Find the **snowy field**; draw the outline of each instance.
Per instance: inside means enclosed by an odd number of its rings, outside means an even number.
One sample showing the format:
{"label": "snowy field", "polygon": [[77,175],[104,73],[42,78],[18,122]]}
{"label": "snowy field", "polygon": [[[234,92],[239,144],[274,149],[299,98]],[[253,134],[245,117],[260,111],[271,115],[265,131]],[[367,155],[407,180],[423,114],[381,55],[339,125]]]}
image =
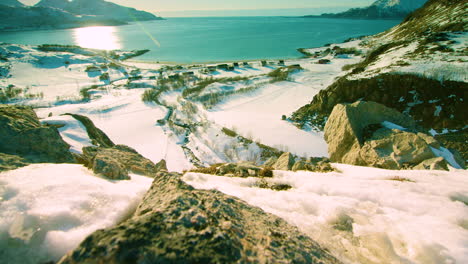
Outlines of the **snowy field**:
{"label": "snowy field", "polygon": [[393,171],[339,164],[333,164],[341,172],[325,173],[274,171],[274,178],[267,180],[274,183],[285,183],[291,185],[292,189],[281,192],[254,187],[258,178],[234,178],[192,173],[187,173],[183,179],[195,188],[206,189],[215,189],[227,194],[235,196],[278,216],[295,225],[326,248],[330,249],[332,253],[346,263],[364,263],[368,264],[393,263],[422,264],[442,264],[468,263],[468,171],[453,169],[449,172],[431,171]]}
{"label": "snowy field", "polygon": [[[5,86],[12,84],[42,96],[31,99],[19,99],[13,103],[36,106],[35,110],[42,122],[61,126],[58,131],[76,154],[84,147],[92,145],[84,127],[70,116],[61,116],[67,113],[86,115],[116,143],[130,146],[155,163],[165,158],[169,170],[181,172],[195,166],[192,154],[204,165],[245,160],[258,161],[261,150],[257,142],[304,157],[327,156],[327,146],[320,132],[301,130],[282,118],[310,102],[315,95],[345,73],[341,70],[344,65],[357,63],[362,58],[348,55],[337,58],[330,54],[322,58],[331,60],[330,64],[317,64],[317,57],[285,61],[285,66],[299,64],[303,69],[288,76],[286,81],[273,82],[267,74],[279,68],[278,61],[270,61],[266,66],[257,61],[230,71],[217,69],[207,74],[208,65],[184,65],[180,70],[174,65],[132,62],[95,73],[85,71],[90,66],[101,67],[112,62],[98,56],[90,57],[63,52],[44,53],[27,46],[2,44],[3,50],[12,56],[7,63],[11,64],[10,77],[0,79],[0,85]],[[270,182],[291,184],[292,190],[279,192],[255,187],[256,178],[230,178],[191,173],[185,175],[183,180],[197,188],[215,189],[237,197],[287,220],[317,241],[346,263],[468,264],[468,175],[466,171],[453,169],[449,172],[429,171],[391,171],[338,164],[334,164],[340,172],[329,173],[295,172],[276,171]],[[130,181],[113,182],[97,177],[80,165],[38,164],[0,174],[0,253],[11,263],[37,263],[59,258],[96,229],[112,226],[121,220],[134,208],[151,184],[152,179],[133,175]],[[208,85],[201,95],[240,89],[250,85],[258,85],[258,89],[243,93],[233,94],[207,109],[198,101],[183,97],[183,88],[171,89],[158,95],[159,103],[143,102],[142,97],[161,75],[166,78],[187,72],[203,81],[209,78],[245,78],[241,81],[217,82]],[[421,59],[397,70],[428,75],[440,73],[439,69],[451,63],[453,76],[449,78],[442,72],[441,78],[466,80],[466,72],[457,70],[464,64],[444,59],[444,63],[435,65]],[[374,62],[365,74],[374,74],[382,70],[392,71],[393,64],[416,47],[408,46],[393,49]],[[233,129],[237,134],[253,141],[245,146],[237,138],[222,132],[224,128]],[[466,35],[452,37],[459,42],[457,49],[466,48]],[[338,44],[342,48],[360,48],[361,41]],[[82,98],[81,89],[96,86],[88,91],[89,98]],[[109,73],[109,81],[99,80],[102,73]],[[171,124],[158,122],[172,115]],[[190,126],[190,130],[176,126],[175,122]],[[324,48],[306,50],[311,53],[324,51]]]}
{"label": "snowy field", "polygon": [[62,256],[77,246],[83,239],[96,230],[113,226],[132,213],[151,184],[151,178],[131,174],[131,181],[110,181],[95,176],[92,172],[80,165],[37,164],[12,171],[0,173],[0,262],[6,264],[30,264],[44,263],[52,260],[56,261]]}

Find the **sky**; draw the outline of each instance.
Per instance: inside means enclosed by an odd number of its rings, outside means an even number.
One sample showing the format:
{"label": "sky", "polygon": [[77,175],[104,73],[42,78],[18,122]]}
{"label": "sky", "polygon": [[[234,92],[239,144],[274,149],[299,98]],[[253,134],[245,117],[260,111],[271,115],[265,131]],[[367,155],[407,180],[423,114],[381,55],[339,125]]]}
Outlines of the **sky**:
{"label": "sky", "polygon": [[[345,10],[351,7],[360,7],[369,5],[376,0],[277,0],[237,0],[231,1],[209,0],[115,0],[106,0],[117,4],[157,13],[163,16],[199,16],[204,14],[209,15],[218,15],[222,16],[229,15],[295,15],[318,14],[325,12],[337,12]],[[40,0],[19,0],[25,4],[33,5]]]}

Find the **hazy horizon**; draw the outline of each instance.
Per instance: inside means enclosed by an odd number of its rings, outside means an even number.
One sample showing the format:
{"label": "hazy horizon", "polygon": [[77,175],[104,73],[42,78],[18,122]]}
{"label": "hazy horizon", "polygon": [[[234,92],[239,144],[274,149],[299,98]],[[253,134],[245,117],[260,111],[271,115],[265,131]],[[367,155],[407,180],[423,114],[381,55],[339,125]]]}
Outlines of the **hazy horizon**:
{"label": "hazy horizon", "polygon": [[[121,5],[151,12],[163,17],[212,17],[216,16],[220,17],[225,16],[292,16],[315,15],[330,12],[340,12],[355,7],[360,7],[369,5],[375,0],[344,0],[331,2],[327,0],[291,0],[287,2],[280,0],[258,0],[254,2],[249,0],[238,0],[234,3],[230,2],[223,2],[212,0],[201,0],[196,2],[189,0],[175,0],[171,1],[153,0],[105,0]],[[27,5],[34,5],[41,0],[18,0]]]}

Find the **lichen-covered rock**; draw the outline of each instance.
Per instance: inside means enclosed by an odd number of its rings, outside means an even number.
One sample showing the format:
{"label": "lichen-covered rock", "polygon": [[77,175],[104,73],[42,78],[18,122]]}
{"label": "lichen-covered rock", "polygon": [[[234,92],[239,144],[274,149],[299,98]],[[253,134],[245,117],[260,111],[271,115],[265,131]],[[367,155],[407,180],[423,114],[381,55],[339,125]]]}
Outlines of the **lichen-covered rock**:
{"label": "lichen-covered rock", "polygon": [[2,153],[0,153],[0,172],[4,171],[11,170],[29,165],[29,163],[24,159],[19,156],[15,155],[11,155]]}
{"label": "lichen-covered rock", "polygon": [[426,160],[422,162],[413,168],[415,170],[443,170],[448,171],[448,166],[446,161],[441,157],[436,157],[438,158],[434,158]]}
{"label": "lichen-covered rock", "polygon": [[0,152],[12,155],[17,155],[22,157],[29,162],[36,163],[48,162],[53,163],[73,163],[75,160],[69,150],[70,146],[63,140],[55,127],[42,126],[32,108],[19,106],[0,105]]}
{"label": "lichen-covered rock", "polygon": [[326,264],[341,263],[308,237],[301,234],[296,227],[291,226],[281,219],[249,205],[237,198],[231,197],[214,190],[196,190],[182,181],[179,175],[160,172],[155,178],[153,184],[134,214],[127,220],[112,228],[96,231],[83,241],[80,246],[62,258],[59,263],[66,264],[85,263],[89,264],[100,263],[112,264],[123,263],[282,263],[319,263]]}
{"label": "lichen-covered rock", "polygon": [[242,162],[238,163],[228,163],[220,165],[216,170],[216,175],[224,176],[229,175],[236,177],[258,177],[260,172],[262,168],[256,166],[252,163],[246,162]]}
{"label": "lichen-covered rock", "polygon": [[415,130],[415,123],[410,117],[402,114],[395,110],[374,102],[364,102],[360,101],[352,104],[339,104],[335,106],[325,126],[324,137],[328,144],[328,150],[331,161],[359,165],[367,165],[360,157],[358,153],[364,141],[364,132],[366,127],[373,124],[379,124],[385,121],[391,122],[395,124],[411,130]]}
{"label": "lichen-covered rock", "polygon": [[85,127],[89,137],[94,145],[103,147],[107,147],[109,148],[115,146],[115,145],[112,141],[101,129],[97,128],[94,124],[88,117],[76,114],[66,114],[71,116],[75,119],[82,123]]}
{"label": "lichen-covered rock", "polygon": [[[329,146],[330,159],[334,162],[346,163],[356,165],[377,167],[387,169],[407,169],[412,168],[421,163],[428,166],[421,165],[417,168],[433,167],[444,168],[443,164],[431,165],[436,156],[434,151],[443,149],[441,144],[431,136],[416,131],[415,123],[411,118],[385,106],[372,102],[357,102],[352,104],[336,105],[325,127],[325,138]],[[422,163],[428,159],[427,163]]]}
{"label": "lichen-covered rock", "polygon": [[[94,172],[113,179],[129,179],[128,173],[130,172],[151,177],[154,177],[156,173],[165,167],[165,164],[160,162],[158,166],[148,159],[141,155],[134,149],[124,145],[116,145],[112,148],[94,147],[83,147],[83,154],[80,159],[87,167],[92,168]],[[107,169],[106,165],[110,165]]]}
{"label": "lichen-covered rock", "polygon": [[407,132],[387,129],[381,129],[375,133],[373,137],[364,143],[360,150],[357,151],[357,154],[367,166],[390,169],[402,169],[402,168],[415,166],[425,160],[435,158],[434,154],[425,140],[416,134]]}
{"label": "lichen-covered rock", "polygon": [[282,170],[286,171],[291,170],[295,162],[294,158],[292,154],[288,152],[286,152],[281,155],[276,162],[272,167],[276,170]]}
{"label": "lichen-covered rock", "polygon": [[98,174],[112,180],[126,180],[130,179],[127,169],[116,159],[112,157],[112,151],[106,150],[98,151],[96,155],[93,160],[92,168],[94,173]]}
{"label": "lichen-covered rock", "polygon": [[307,163],[305,161],[301,160],[300,160],[296,162],[295,163],[292,168],[293,171],[307,170]]}
{"label": "lichen-covered rock", "polygon": [[167,164],[165,160],[163,158],[162,160],[155,164],[155,167],[156,171],[168,171],[167,166]]}
{"label": "lichen-covered rock", "polygon": [[273,165],[277,162],[278,158],[274,157],[270,157],[263,165],[265,167],[273,167]]}

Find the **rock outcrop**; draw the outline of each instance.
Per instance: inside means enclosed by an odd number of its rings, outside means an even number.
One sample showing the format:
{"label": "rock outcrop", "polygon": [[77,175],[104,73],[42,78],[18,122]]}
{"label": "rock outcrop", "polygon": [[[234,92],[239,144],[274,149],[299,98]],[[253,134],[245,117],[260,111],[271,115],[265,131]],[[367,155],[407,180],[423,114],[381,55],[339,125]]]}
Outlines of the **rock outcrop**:
{"label": "rock outcrop", "polygon": [[[335,107],[325,126],[325,139],[328,144],[328,148],[331,161],[356,165],[377,167],[388,169],[402,169],[414,167],[421,163],[426,164],[432,164],[432,159],[437,158],[432,149],[440,149],[441,145],[432,137],[423,133],[418,133],[414,121],[409,117],[383,105],[373,102],[365,102],[361,101],[351,104],[340,104]],[[428,166],[431,168],[444,168],[444,166]],[[423,168],[428,167],[422,165],[417,168]]]}
{"label": "rock outcrop", "polygon": [[341,263],[315,242],[281,219],[249,205],[238,199],[213,190],[196,190],[182,181],[179,174],[159,173],[155,179],[152,186],[135,212],[129,219],[112,228],[97,231],[84,240],[79,247],[62,258],[59,264],[92,263],[106,263],[110,264],[123,263],[322,263]]}
{"label": "rock outcrop", "polygon": [[276,170],[283,170],[288,171],[286,170],[291,170],[295,162],[294,158],[292,154],[288,152],[286,152],[281,155],[272,167]]}
{"label": "rock outcrop", "polygon": [[98,174],[110,179],[119,180],[129,179],[129,172],[146,176],[153,177],[157,174],[156,173],[163,169],[168,170],[165,167],[165,161],[160,161],[157,166],[150,160],[144,157],[135,150],[125,145],[116,145],[110,148],[100,147],[83,147],[83,155],[78,159],[86,166],[92,169],[94,173]]}
{"label": "rock outcrop", "polygon": [[28,162],[33,163],[74,163],[75,160],[69,151],[69,145],[63,140],[55,127],[42,126],[32,108],[27,107],[0,105],[0,152],[5,154],[16,155],[21,157]]}
{"label": "rock outcrop", "polygon": [[76,114],[66,114],[71,116],[75,119],[82,123],[85,127],[89,137],[94,145],[102,147],[110,148],[115,146],[115,145],[112,141],[101,129],[97,128],[94,124],[88,117]]}
{"label": "rock outcrop", "polygon": [[11,170],[29,165],[29,163],[24,159],[16,155],[10,155],[2,153],[0,153],[0,172],[4,171]]}

